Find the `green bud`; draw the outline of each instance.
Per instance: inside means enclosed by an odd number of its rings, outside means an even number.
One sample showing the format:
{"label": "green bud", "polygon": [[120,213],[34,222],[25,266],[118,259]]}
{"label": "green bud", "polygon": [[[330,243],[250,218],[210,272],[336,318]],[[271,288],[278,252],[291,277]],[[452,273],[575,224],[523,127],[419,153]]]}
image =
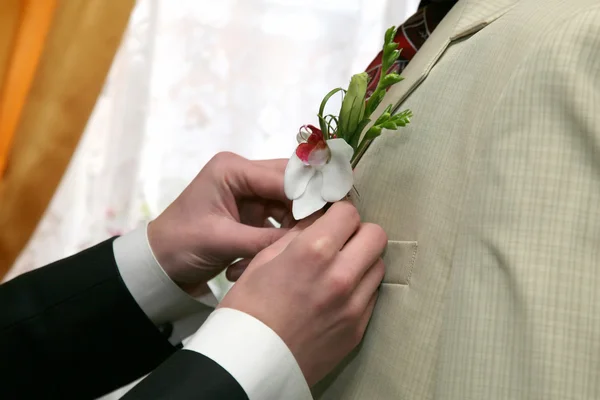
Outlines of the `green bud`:
{"label": "green bud", "polygon": [[382,86],[383,88],[387,88],[403,80],[403,79],[399,74],[395,73],[391,73],[391,74],[386,75],[382,81]]}
{"label": "green bud", "polygon": [[391,40],[393,40],[397,30],[395,26],[391,26],[393,27],[388,28],[386,32],[385,33],[384,43],[388,43],[393,41]]}
{"label": "green bud", "polygon": [[366,139],[370,140],[374,139],[379,136],[381,135],[382,129],[380,126],[372,126],[367,132],[365,136]]}
{"label": "green bud", "polygon": [[386,65],[391,66],[398,58],[400,54],[400,52],[399,50],[395,50],[389,54],[386,58],[385,61],[386,61]]}
{"label": "green bud", "polygon": [[376,124],[381,123],[388,120],[391,116],[391,113],[386,111],[377,119]]}
{"label": "green bud", "polygon": [[339,116],[339,125],[338,129],[342,135],[340,136],[348,140],[353,136],[358,125],[363,118],[365,111],[365,100],[368,77],[367,73],[361,73],[352,76],[348,90],[343,100]]}
{"label": "green bud", "polygon": [[398,47],[398,43],[392,42],[391,43],[387,43],[384,48],[384,53],[390,53],[394,51],[398,51],[396,50]]}

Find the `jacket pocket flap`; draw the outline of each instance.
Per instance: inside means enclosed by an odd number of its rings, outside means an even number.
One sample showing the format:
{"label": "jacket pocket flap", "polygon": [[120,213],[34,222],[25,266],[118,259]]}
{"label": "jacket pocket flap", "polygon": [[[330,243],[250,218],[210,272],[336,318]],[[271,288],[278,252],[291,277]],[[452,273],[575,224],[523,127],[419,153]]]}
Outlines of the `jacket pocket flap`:
{"label": "jacket pocket flap", "polygon": [[386,270],[383,283],[390,284],[409,285],[414,264],[416,259],[418,247],[418,241],[394,241],[390,240],[384,253],[383,258]]}

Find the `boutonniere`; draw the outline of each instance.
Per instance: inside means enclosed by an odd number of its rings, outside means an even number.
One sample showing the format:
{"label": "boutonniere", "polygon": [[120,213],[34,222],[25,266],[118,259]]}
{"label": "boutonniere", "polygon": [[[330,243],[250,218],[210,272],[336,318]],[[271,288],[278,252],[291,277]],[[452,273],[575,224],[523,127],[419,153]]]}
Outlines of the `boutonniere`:
{"label": "boutonniere", "polygon": [[[383,129],[396,130],[409,124],[412,113],[408,109],[392,116],[392,103],[376,119],[373,114],[383,100],[387,90],[403,79],[399,74],[390,71],[400,54],[398,44],[394,42],[396,28],[392,27],[385,32],[381,70],[378,83],[371,96],[367,96],[368,78],[367,72],[353,75],[347,89],[337,88],[327,93],[320,105],[318,115],[319,127],[312,125],[303,125],[297,135],[298,146],[289,161],[285,171],[284,186],[286,196],[293,201],[292,213],[295,219],[300,220],[323,208],[328,203],[332,203],[345,198],[353,187],[353,169],[369,142],[379,136]],[[325,114],[325,107],[330,98],[340,92],[343,97],[339,115]],[[366,128],[366,133],[361,135]]]}

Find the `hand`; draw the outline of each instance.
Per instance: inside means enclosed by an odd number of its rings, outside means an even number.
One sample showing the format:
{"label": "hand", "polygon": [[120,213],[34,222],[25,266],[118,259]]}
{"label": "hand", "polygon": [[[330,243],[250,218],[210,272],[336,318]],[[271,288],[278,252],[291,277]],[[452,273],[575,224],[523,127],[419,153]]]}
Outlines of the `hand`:
{"label": "hand", "polygon": [[374,307],[379,287],[384,275],[384,265],[380,257],[387,243],[387,238],[382,228],[373,224],[361,224],[357,210],[348,202],[335,203],[321,218],[312,217],[300,222],[278,241],[257,255],[222,301],[219,307],[226,307],[242,311],[260,320],[276,332],[288,346],[295,357],[309,385],[314,385],[335,367],[361,341]]}
{"label": "hand", "polygon": [[162,214],[149,224],[148,233],[150,245],[158,261],[170,278],[185,290],[191,293],[202,284],[213,278],[237,258],[251,258],[283,236],[287,230],[274,228],[266,223],[268,216],[280,221],[289,219],[289,203],[283,191],[283,174],[288,160],[250,161],[231,153],[219,153],[205,166],[185,190]]}

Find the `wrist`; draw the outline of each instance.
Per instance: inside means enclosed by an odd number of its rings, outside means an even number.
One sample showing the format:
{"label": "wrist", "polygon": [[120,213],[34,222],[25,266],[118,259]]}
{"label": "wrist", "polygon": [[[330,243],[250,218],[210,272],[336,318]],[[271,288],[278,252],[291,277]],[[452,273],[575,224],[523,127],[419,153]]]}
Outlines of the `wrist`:
{"label": "wrist", "polygon": [[[155,325],[159,326],[166,323],[174,323],[177,332],[182,331],[180,321],[201,311],[207,311],[206,305],[215,305],[214,301],[208,297],[196,299],[173,282],[158,263],[149,245],[147,230],[147,226],[143,226],[125,234],[116,239],[113,244],[114,257],[121,278],[131,295],[142,310]],[[188,327],[187,322],[183,326],[184,334],[194,332],[194,326]]]}
{"label": "wrist", "polygon": [[183,283],[179,278],[178,267],[179,262],[177,258],[178,251],[172,238],[175,235],[157,219],[156,219],[148,223],[147,228],[147,236],[149,247],[156,261],[171,280],[181,287]]}
{"label": "wrist", "polygon": [[213,276],[193,266],[193,261],[184,257],[189,254],[185,249],[185,245],[177,232],[161,221],[159,217],[148,224],[146,233],[150,250],[155,260],[169,278],[181,289],[191,296],[195,298],[213,295],[207,283]]}

